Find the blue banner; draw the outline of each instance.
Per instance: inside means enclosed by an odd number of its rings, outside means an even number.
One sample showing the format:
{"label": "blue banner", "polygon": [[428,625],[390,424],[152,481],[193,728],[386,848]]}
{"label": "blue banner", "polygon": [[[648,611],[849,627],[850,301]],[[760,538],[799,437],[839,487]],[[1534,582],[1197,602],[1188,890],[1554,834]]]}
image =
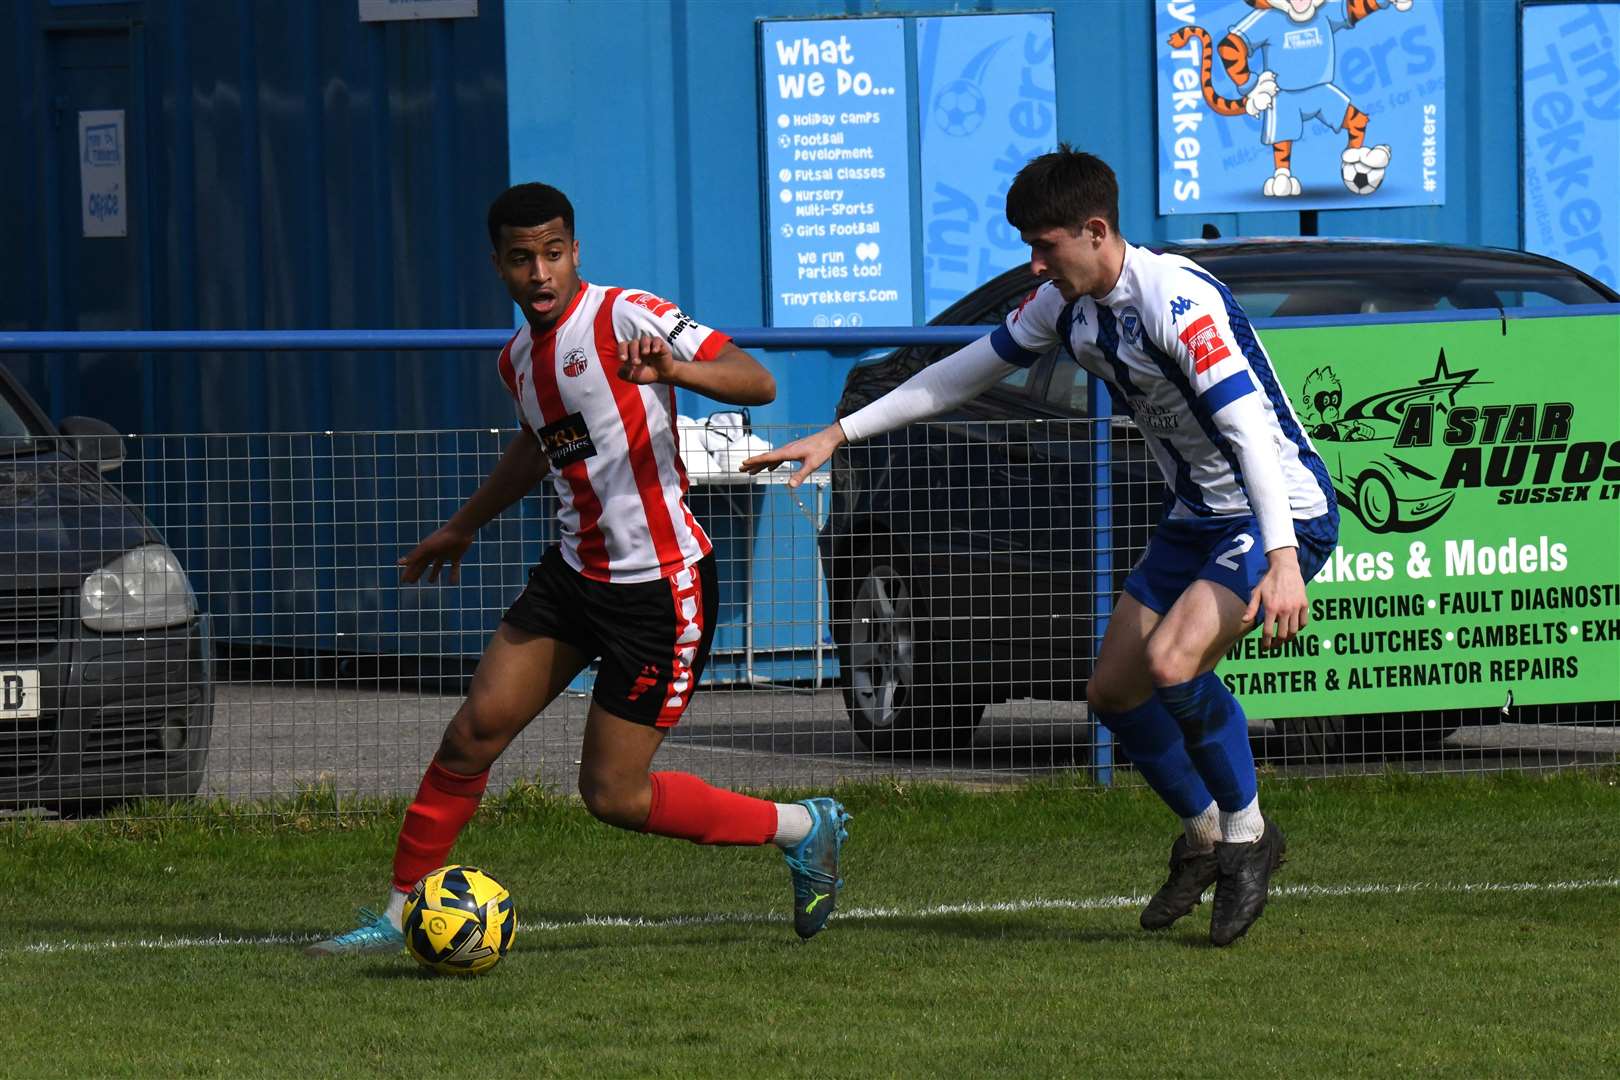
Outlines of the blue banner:
{"label": "blue banner", "polygon": [[1620,40],[1620,4],[1532,6],[1522,9],[1522,188],[1524,248],[1565,261],[1618,289],[1620,278],[1616,271],[1620,242],[1620,87],[1617,81],[1617,44]]}
{"label": "blue banner", "polygon": [[766,22],[761,24],[762,117],[769,247],[770,323],[775,326],[909,325],[913,321],[908,83],[903,19],[850,19]]}
{"label": "blue banner", "polygon": [[1052,149],[1057,140],[1052,15],[1044,13],[925,17],[917,20],[917,50],[924,305],[928,320],[997,273],[1027,260],[1029,251],[1005,220],[1005,195],[1017,171],[1031,158]]}
{"label": "blue banner", "polygon": [[1256,7],[1244,0],[1158,0],[1156,6],[1159,209],[1161,214],[1355,208],[1444,203],[1445,82],[1442,7],[1437,0],[1307,0]]}

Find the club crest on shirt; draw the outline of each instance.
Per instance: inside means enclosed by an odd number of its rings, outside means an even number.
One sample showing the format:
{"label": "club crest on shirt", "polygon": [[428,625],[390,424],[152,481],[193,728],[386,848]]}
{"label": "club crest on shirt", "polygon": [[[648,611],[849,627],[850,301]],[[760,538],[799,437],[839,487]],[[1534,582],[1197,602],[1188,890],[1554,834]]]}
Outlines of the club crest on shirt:
{"label": "club crest on shirt", "polygon": [[562,373],[571,378],[580,376],[587,369],[588,361],[585,351],[581,348],[575,347],[564,356],[562,364]]}
{"label": "club crest on shirt", "polygon": [[1141,318],[1138,309],[1133,306],[1124,309],[1119,316],[1119,323],[1123,337],[1129,344],[1136,345],[1140,343],[1141,335]]}

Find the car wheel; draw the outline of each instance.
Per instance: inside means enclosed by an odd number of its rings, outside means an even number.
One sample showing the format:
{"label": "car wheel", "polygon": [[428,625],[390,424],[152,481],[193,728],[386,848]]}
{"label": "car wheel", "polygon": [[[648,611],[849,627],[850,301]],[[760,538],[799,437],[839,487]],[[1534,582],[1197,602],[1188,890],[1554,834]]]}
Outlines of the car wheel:
{"label": "car wheel", "polygon": [[1385,532],[1395,523],[1396,511],[1396,500],[1394,492],[1388,480],[1377,471],[1369,470],[1358,477],[1355,494],[1356,513],[1365,527],[1372,532]]}
{"label": "car wheel", "polygon": [[842,626],[834,626],[840,661],[840,683],[851,725],[862,744],[878,752],[947,750],[969,745],[985,705],[973,703],[973,688],[954,685],[951,643],[932,641],[926,603],[896,563],[878,555],[851,584]]}

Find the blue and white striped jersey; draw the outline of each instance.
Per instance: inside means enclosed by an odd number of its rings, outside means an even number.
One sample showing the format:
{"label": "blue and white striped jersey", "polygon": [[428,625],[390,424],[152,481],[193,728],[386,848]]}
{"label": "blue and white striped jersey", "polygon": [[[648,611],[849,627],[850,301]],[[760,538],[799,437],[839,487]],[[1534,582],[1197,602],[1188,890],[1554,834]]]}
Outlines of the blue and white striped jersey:
{"label": "blue and white striped jersey", "polygon": [[[1254,514],[1260,522],[1267,550],[1294,542],[1290,520],[1308,520],[1328,513],[1335,497],[1327,471],[1302,427],[1248,319],[1226,286],[1189,259],[1127,244],[1122,276],[1101,301],[1087,295],[1066,303],[1055,285],[1044,283],[989,336],[1001,360],[1025,367],[1059,342],[1082,368],[1103,378],[1134,419],[1176,498],[1171,517],[1218,517]],[[1265,465],[1263,478],[1245,477],[1244,460]],[[1280,478],[1270,464],[1280,460]]]}

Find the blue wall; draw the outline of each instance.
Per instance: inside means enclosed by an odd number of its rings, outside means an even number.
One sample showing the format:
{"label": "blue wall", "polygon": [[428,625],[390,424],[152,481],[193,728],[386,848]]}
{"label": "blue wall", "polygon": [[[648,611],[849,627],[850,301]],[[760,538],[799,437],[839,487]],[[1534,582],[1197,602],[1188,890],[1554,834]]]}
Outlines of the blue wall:
{"label": "blue wall", "polygon": [[[360,24],[351,0],[144,0],[83,6],[14,0],[11,39],[0,50],[0,86],[20,107],[0,111],[0,145],[21,148],[26,167],[0,170],[0,223],[19,257],[0,265],[0,326],[11,328],[455,327],[508,325],[512,312],[489,273],[482,220],[489,197],[508,180],[544,179],[562,186],[576,201],[586,274],[599,281],[657,289],[716,326],[757,326],[765,320],[758,112],[757,18],[1039,10],[1042,5],[992,2],[903,5],[856,0],[675,0],[624,5],[620,0],[485,0],[476,19]],[[511,413],[485,355],[219,355],[196,357],[7,358],[55,413],[92,412],[128,431],[370,429],[505,424]],[[1407,236],[1509,246],[1519,244],[1516,2],[1446,0],[1448,203],[1439,207],[1321,213],[1323,235]],[[1150,0],[1069,0],[1044,7],[1054,12],[1060,137],[1106,155],[1122,177],[1124,232],[1137,242],[1194,235],[1210,219],[1227,235],[1296,234],[1297,212],[1159,218],[1154,212],[1153,15]],[[54,164],[52,102],[73,52],[92,40],[125,56],[120,101],[78,104],[131,110],[132,234],[128,241],[78,241],[70,219],[76,184]],[[806,352],[768,357],[781,387],[778,404],[756,412],[760,421],[810,423],[826,418],[853,355]]]}
{"label": "blue wall", "polygon": [[[11,255],[0,267],[0,325],[11,329],[491,327],[507,322],[509,307],[489,267],[484,211],[506,178],[503,6],[486,0],[477,19],[361,24],[353,0],[165,0],[62,6],[42,0],[13,0],[6,18],[13,32],[0,50],[0,96],[21,106],[0,110],[0,145],[19,152],[0,173],[0,219]],[[511,416],[488,354],[236,354],[174,356],[5,357],[55,415],[92,413],[128,432],[342,430],[458,426]],[[84,241],[78,234],[71,144],[77,108],[124,108],[128,115],[130,237]]]}

